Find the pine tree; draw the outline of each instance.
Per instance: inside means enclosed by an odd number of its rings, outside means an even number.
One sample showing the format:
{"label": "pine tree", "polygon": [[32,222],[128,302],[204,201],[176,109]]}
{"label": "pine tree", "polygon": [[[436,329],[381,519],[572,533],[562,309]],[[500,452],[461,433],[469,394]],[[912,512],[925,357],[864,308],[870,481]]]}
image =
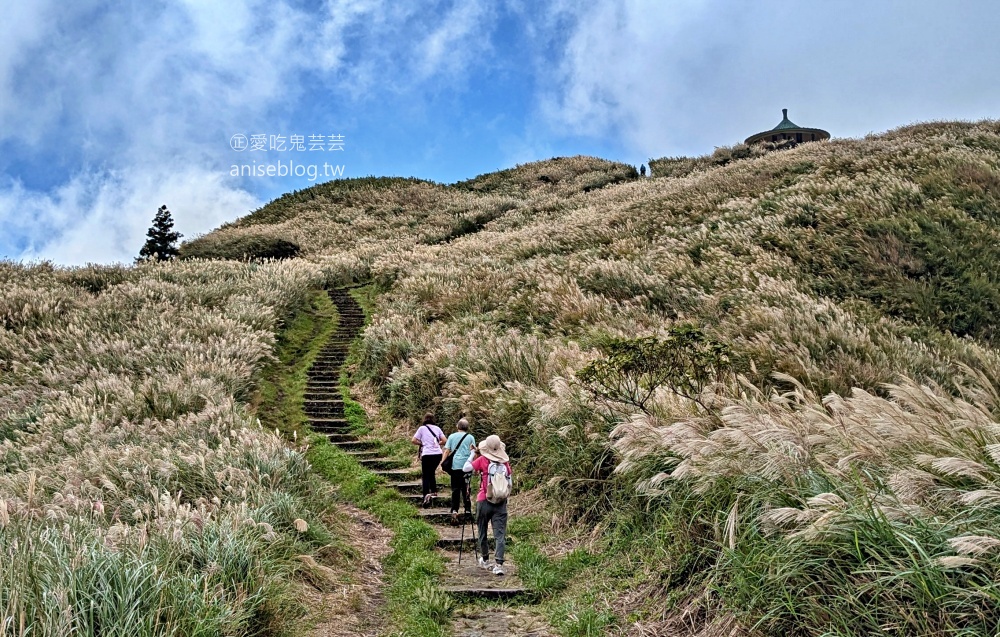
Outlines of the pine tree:
{"label": "pine tree", "polygon": [[171,214],[166,205],[162,205],[154,216],[153,223],[147,232],[147,239],[140,251],[137,261],[150,260],[169,260],[174,258],[178,255],[177,240],[184,235],[172,230],[174,224]]}

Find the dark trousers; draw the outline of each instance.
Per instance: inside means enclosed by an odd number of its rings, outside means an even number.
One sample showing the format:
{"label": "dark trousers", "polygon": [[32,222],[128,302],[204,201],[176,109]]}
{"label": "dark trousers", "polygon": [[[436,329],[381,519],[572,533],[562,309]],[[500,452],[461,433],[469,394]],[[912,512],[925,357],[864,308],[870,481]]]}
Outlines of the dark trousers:
{"label": "dark trousers", "polygon": [[502,564],[504,560],[506,528],[508,515],[506,501],[500,504],[493,504],[486,500],[477,502],[477,524],[479,536],[480,551],[484,560],[488,560],[489,544],[487,537],[487,524],[492,525],[496,546],[496,562]]}
{"label": "dark trousers", "polygon": [[437,492],[436,475],[436,471],[442,460],[442,454],[430,454],[421,456],[422,482],[422,492],[424,496]]}
{"label": "dark trousers", "polygon": [[466,513],[471,512],[471,507],[468,478],[471,474],[467,474],[460,469],[452,469],[449,473],[451,477],[451,512],[456,513],[459,511],[460,500],[464,505],[464,509]]}

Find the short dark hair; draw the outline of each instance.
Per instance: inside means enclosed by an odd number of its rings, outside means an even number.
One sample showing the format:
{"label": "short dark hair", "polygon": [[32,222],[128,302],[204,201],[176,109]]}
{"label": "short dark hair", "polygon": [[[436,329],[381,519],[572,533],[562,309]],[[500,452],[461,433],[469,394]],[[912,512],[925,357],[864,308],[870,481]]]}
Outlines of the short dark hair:
{"label": "short dark hair", "polygon": [[435,421],[433,413],[427,412],[423,419],[422,425],[426,425],[430,424],[431,425],[435,424]]}

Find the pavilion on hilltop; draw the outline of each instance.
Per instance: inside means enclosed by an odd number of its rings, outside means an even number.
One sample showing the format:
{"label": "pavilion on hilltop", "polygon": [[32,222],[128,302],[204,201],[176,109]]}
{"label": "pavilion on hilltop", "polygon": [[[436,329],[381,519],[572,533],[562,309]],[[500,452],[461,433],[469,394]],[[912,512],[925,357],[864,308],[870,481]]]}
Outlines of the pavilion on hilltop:
{"label": "pavilion on hilltop", "polygon": [[751,144],[765,142],[778,142],[788,140],[792,140],[796,143],[825,140],[830,138],[829,132],[821,129],[800,127],[789,120],[787,114],[788,109],[782,109],[783,117],[782,121],[773,129],[755,134],[745,140],[745,144]]}

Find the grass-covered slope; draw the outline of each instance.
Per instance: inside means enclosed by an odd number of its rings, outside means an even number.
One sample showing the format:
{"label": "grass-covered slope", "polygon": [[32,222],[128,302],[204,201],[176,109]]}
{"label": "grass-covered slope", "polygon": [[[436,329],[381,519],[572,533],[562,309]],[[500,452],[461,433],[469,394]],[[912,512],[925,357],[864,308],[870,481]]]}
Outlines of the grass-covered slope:
{"label": "grass-covered slope", "polygon": [[301,306],[323,280],[319,267],[301,261],[289,264],[189,263],[57,270],[48,265],[22,266],[0,262],[0,626],[0,633],[15,635],[296,635],[295,623],[306,611],[296,599],[295,575],[319,576],[298,558],[305,554],[339,555],[345,541],[331,525],[330,488],[316,479],[304,457],[262,424],[247,407],[264,367],[273,361],[274,338],[284,319]]}
{"label": "grass-covered slope", "polygon": [[[185,245],[185,256],[228,257],[260,256],[248,246],[289,246],[331,281],[374,281],[380,291],[353,376],[367,378],[390,413],[410,418],[432,409],[447,421],[466,411],[477,435],[500,433],[513,455],[521,490],[534,488],[555,520],[586,530],[593,553],[550,609],[565,620],[579,609],[639,634],[669,633],[695,626],[774,634],[995,634],[1000,624],[1000,355],[997,350],[1000,124],[982,122],[915,125],[865,139],[806,144],[790,149],[729,148],[707,158],[654,160],[654,178],[638,179],[631,167],[580,156],[530,164],[452,185],[397,179],[342,180],[285,196],[250,216]],[[28,341],[9,341],[25,321],[48,316],[23,338],[36,339],[73,323],[59,314],[84,293],[63,291],[36,303],[18,283],[5,287],[1,351],[29,351]],[[212,306],[221,297],[191,279],[184,291]],[[70,271],[76,288],[107,286],[88,271]],[[191,274],[226,266],[192,261],[180,269]],[[35,372],[40,387],[55,373],[44,358]],[[14,405],[15,423],[36,404],[27,396]],[[240,288],[232,298],[254,300],[254,292]],[[8,394],[18,397],[25,377],[18,377]],[[19,362],[9,372],[36,369]]]}
{"label": "grass-covered slope", "polygon": [[593,158],[555,158],[546,162],[489,174],[450,187],[416,179],[388,178],[366,178],[337,180],[285,195],[249,215],[210,234],[187,243],[182,248],[181,257],[238,258],[245,256],[296,256],[268,254],[279,244],[290,244],[301,248],[302,254],[311,256],[356,250],[367,260],[386,253],[397,252],[415,244],[439,244],[471,232],[519,207],[528,195],[562,195],[599,188],[608,184],[638,178],[633,167]]}
{"label": "grass-covered slope", "polygon": [[[695,600],[703,621],[723,616],[770,634],[928,634],[963,629],[989,633],[999,627],[1000,519],[993,508],[1000,495],[999,359],[996,344],[1000,125],[984,123],[915,125],[878,136],[764,152],[736,148],[702,160],[654,162],[654,179],[633,179],[626,168],[580,158],[532,164],[452,186],[402,184],[377,192],[368,204],[335,205],[295,217],[309,224],[253,226],[259,231],[303,242],[336,278],[376,280],[385,290],[364,340],[362,367],[392,410],[411,417],[431,408],[447,419],[467,411],[481,433],[499,432],[553,505],[587,524],[602,523],[610,556],[594,582],[625,572],[622,583],[575,593],[614,610],[647,598],[633,618],[648,626]],[[598,397],[576,375],[611,338],[673,337],[693,329],[719,345],[729,361],[718,382],[661,387],[643,408]]]}

